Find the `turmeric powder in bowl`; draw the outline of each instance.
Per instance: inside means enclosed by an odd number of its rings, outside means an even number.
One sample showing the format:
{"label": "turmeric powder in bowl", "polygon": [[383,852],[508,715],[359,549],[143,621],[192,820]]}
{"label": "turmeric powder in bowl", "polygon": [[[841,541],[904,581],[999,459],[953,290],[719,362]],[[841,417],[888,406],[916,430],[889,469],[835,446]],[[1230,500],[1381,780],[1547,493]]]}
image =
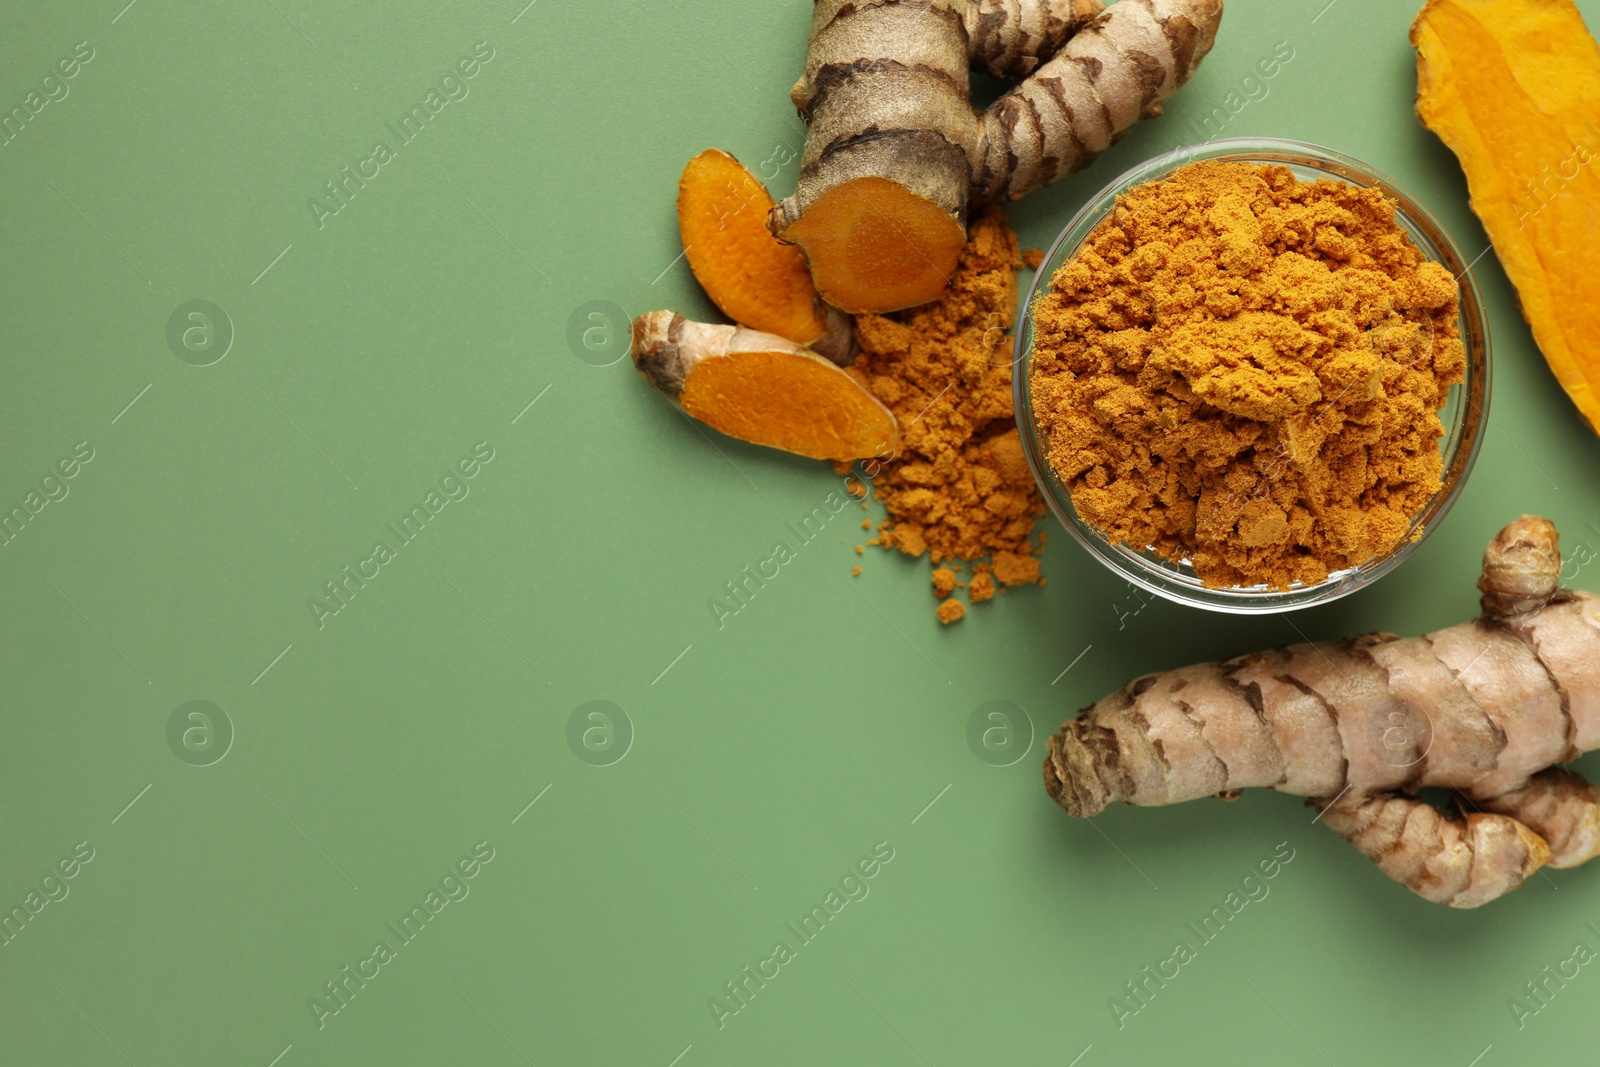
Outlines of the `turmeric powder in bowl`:
{"label": "turmeric powder in bowl", "polygon": [[1459,330],[1459,289],[1450,272],[1424,254],[1396,221],[1394,204],[1381,190],[1328,179],[1300,180],[1285,166],[1209,160],[1183,166],[1162,179],[1133,187],[1053,276],[1032,307],[1033,348],[1029,383],[1040,448],[1081,518],[1107,538],[1190,566],[1206,587],[1262,587],[1279,590],[1325,582],[1330,575],[1389,554],[1414,534],[1414,520],[1442,489],[1441,410],[1467,365]]}

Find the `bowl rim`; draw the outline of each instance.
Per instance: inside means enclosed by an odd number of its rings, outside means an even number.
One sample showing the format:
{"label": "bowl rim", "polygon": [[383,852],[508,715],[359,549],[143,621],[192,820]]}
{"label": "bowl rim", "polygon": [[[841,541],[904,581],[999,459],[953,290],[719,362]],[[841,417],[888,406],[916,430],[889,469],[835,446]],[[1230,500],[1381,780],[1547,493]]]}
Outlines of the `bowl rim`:
{"label": "bowl rim", "polygon": [[[1487,311],[1473,270],[1479,258],[1467,263],[1451,234],[1422,200],[1388,174],[1345,152],[1309,142],[1269,137],[1233,137],[1176,147],[1131,166],[1084,202],[1046,250],[1023,301],[1014,340],[1012,363],[1014,415],[1029,469],[1052,514],[1096,560],[1130,584],[1172,602],[1204,610],[1239,615],[1276,613],[1326,604],[1363,589],[1398,567],[1442,522],[1462,492],[1480,450],[1488,425],[1492,378],[1492,349]],[[1409,536],[1386,555],[1335,573],[1319,584],[1274,591],[1266,587],[1208,587],[1179,578],[1173,564],[1163,568],[1129,547],[1086,533],[1094,527],[1078,516],[1068,488],[1060,483],[1040,448],[1039,435],[1032,423],[1031,377],[1034,304],[1048,287],[1066,240],[1089,221],[1068,256],[1091,235],[1122,194],[1139,185],[1164,178],[1183,165],[1202,160],[1279,164],[1315,170],[1363,187],[1376,187],[1395,201],[1403,229],[1420,231],[1437,255],[1421,250],[1453,272],[1460,291],[1459,322],[1467,358],[1456,411],[1441,440],[1445,460],[1440,489],[1412,519]]]}

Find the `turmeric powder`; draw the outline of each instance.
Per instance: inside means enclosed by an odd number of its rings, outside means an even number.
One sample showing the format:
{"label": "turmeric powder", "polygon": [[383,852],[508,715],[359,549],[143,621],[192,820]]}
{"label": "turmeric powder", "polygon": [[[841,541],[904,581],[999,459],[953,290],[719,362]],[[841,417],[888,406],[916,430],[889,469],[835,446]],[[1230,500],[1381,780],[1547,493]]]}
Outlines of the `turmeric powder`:
{"label": "turmeric powder", "polygon": [[[856,318],[857,360],[846,370],[893,412],[900,428],[899,449],[859,466],[861,495],[869,482],[889,513],[872,544],[916,557],[927,554],[936,568],[948,561],[992,559],[983,572],[1009,585],[1042,582],[1032,531],[1045,506],[1029,471],[1014,423],[1009,336],[1017,307],[1017,270],[1022,262],[1015,236],[998,208],[986,209],[973,220],[950,285],[934,302],[893,315],[861,315]],[[944,600],[939,619],[948,623],[964,615]],[[992,579],[978,588],[993,593]],[[935,571],[935,590],[945,584]]]}
{"label": "turmeric powder", "polygon": [[1380,191],[1327,180],[1303,182],[1283,167],[1206,160],[1129,191],[1036,301],[1032,388],[1036,421],[1050,463],[1068,489],[1077,512],[1110,539],[1189,563],[1210,586],[1309,584],[1388,552],[1410,536],[1412,519],[1441,487],[1440,410],[1466,365],[1457,325],[1459,289],[1447,270],[1424,257],[1396,222],[1394,204]]}
{"label": "turmeric powder", "polygon": [[976,603],[992,599],[995,594],[994,578],[989,567],[983,564],[978,564],[975,568],[975,573],[968,586],[968,597],[971,602]]}

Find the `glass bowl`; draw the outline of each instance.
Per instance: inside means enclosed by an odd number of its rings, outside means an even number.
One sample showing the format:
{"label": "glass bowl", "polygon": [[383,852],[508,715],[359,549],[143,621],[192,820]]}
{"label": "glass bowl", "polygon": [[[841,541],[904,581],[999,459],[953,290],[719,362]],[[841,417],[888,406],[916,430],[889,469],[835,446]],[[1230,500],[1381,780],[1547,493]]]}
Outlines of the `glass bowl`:
{"label": "glass bowl", "polygon": [[[1136,587],[1177,603],[1230,614],[1267,614],[1327,603],[1366,587],[1398,566],[1442,521],[1459,494],[1478,453],[1487,422],[1491,372],[1488,324],[1477,284],[1457,246],[1435,217],[1403,186],[1353,157],[1309,143],[1260,138],[1240,138],[1213,141],[1168,152],[1137,166],[1109,184],[1077,213],[1046,253],[1028,292],[1014,343],[1013,379],[1016,419],[1029,466],[1053,515],[1098,561]],[[1187,562],[1174,563],[1145,548],[1112,542],[1076,512],[1069,491],[1048,463],[1035,421],[1031,393],[1034,303],[1056,272],[1076,251],[1114,207],[1119,196],[1135,186],[1164,178],[1180,167],[1202,159],[1283,165],[1301,180],[1331,179],[1382,190],[1397,206],[1397,222],[1426,257],[1442,264],[1460,282],[1460,331],[1467,359],[1463,380],[1452,388],[1440,416],[1443,424],[1441,488],[1413,519],[1409,537],[1388,553],[1332,574],[1315,585],[1296,584],[1284,591],[1262,586],[1206,587]]]}

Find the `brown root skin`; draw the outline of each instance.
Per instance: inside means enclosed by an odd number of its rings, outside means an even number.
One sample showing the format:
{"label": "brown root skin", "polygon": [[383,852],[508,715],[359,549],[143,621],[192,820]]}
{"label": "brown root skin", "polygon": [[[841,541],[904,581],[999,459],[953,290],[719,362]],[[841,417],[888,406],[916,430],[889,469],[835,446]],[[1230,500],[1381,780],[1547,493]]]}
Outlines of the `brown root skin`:
{"label": "brown root skin", "polygon": [[1014,200],[1085,167],[1141,119],[1160,116],[1163,104],[1190,78],[1212,46],[1222,15],[1222,0],[1119,0],[1099,15],[1028,79],[996,101],[983,115],[982,160],[974,178],[975,194],[991,201]]}
{"label": "brown root skin", "polygon": [[973,67],[982,69],[995,78],[1027,76],[1051,56],[1077,32],[1106,8],[1100,0],[977,0],[967,5],[963,15]]}
{"label": "brown root skin", "polygon": [[728,435],[816,459],[847,461],[892,453],[899,446],[895,417],[843,370],[806,347],[783,338],[735,326],[696,323],[668,310],[639,316],[632,324],[632,351],[636,367],[652,385],[684,413]]}
{"label": "brown root skin", "polygon": [[[817,288],[827,300],[855,313],[894,311],[933,300],[947,283],[964,238],[969,201],[1014,199],[1086,164],[1140,118],[1154,117],[1210,49],[1221,16],[1222,0],[1122,0],[1102,10],[1097,0],[816,0],[805,70],[791,96],[809,126],[796,193],[775,206],[767,222],[773,234],[802,248]],[[969,64],[1007,75],[1032,74],[979,117],[970,108]]]}
{"label": "brown root skin", "polygon": [[1452,818],[1419,799],[1400,796],[1383,796],[1339,802],[1321,811],[1321,821],[1346,838],[1390,876],[1428,900],[1458,908],[1474,908],[1512,891],[1548,860],[1549,849],[1545,841],[1521,822],[1506,816],[1474,812],[1463,818]]}
{"label": "brown root skin", "polygon": [[854,315],[825,301],[819,294],[816,298],[818,313],[822,317],[826,327],[825,334],[808,344],[810,348],[837,366],[844,367],[852,365],[859,354],[854,332]]}
{"label": "brown root skin", "polygon": [[1600,853],[1600,792],[1578,775],[1563,768],[1551,768],[1533,776],[1528,785],[1483,803],[1484,810],[1508,816],[1525,825],[1549,844],[1548,867],[1565,868],[1580,865]]}
{"label": "brown root skin", "polygon": [[843,366],[854,357],[852,317],[820,299],[804,259],[797,249],[775,240],[765,223],[774,202],[763,184],[732,155],[710,148],[690,160],[680,178],[677,211],[681,237],[690,268],[706,293],[726,316],[750,329],[773,334],[810,347]]}
{"label": "brown root skin", "polygon": [[1496,617],[1519,616],[1545,606],[1557,590],[1561,565],[1557,534],[1554,525],[1542,517],[1524,516],[1503,529],[1491,542],[1485,551],[1482,577],[1478,580],[1484,614]]}
{"label": "brown root skin", "polygon": [[[1600,595],[1557,588],[1560,559],[1556,530],[1546,519],[1525,515],[1498,533],[1485,553],[1481,577],[1485,616],[1414,639],[1378,633],[1334,643],[1306,644],[1144,676],[1103,699],[1049,740],[1044,775],[1047,792],[1072,816],[1091,817],[1115,802],[1157,806],[1262,787],[1313,797],[1323,820],[1371,857],[1390,876],[1431,901],[1474,907],[1512,890],[1540,865],[1573,866],[1600,853],[1600,792],[1558,765],[1600,746]],[[1464,817],[1443,815],[1414,796],[1424,786],[1451,790],[1463,805]]]}

